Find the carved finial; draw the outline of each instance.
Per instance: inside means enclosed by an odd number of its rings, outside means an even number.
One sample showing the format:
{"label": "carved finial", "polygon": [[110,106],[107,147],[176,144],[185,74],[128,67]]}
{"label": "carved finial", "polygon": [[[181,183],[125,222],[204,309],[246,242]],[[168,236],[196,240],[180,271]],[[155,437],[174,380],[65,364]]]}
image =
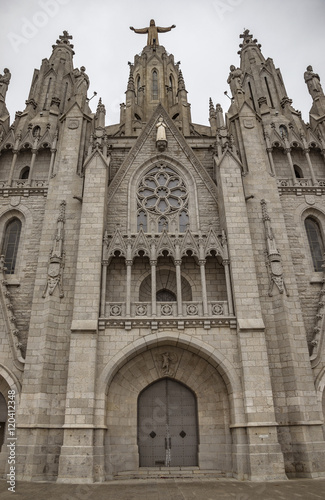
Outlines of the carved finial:
{"label": "carved finial", "polygon": [[102,100],[100,97],[99,99],[96,112],[96,116],[97,118],[99,114],[104,113],[102,114],[106,115],[106,110],[105,106],[102,102]]}
{"label": "carved finial", "polygon": [[56,45],[52,45],[53,50],[54,49],[58,47],[62,47],[62,45],[64,45],[70,49],[71,49],[73,55],[74,53],[73,49],[74,45],[70,43],[70,41],[72,38],[72,36],[67,33],[69,32],[65,30],[64,32],[63,30],[63,35],[60,35],[58,40],[56,40]]}
{"label": "carved finial", "polygon": [[215,113],[214,106],[212,99],[213,98],[209,98],[209,114],[210,118],[211,118],[215,117]]}
{"label": "carved finial", "polygon": [[182,73],[181,69],[180,71],[179,69],[178,78],[178,91],[181,90],[186,90],[185,85],[184,79]]}
{"label": "carved finial", "polygon": [[65,44],[73,48],[73,45],[70,44],[70,39],[71,41],[73,37],[70,35],[69,35],[68,31],[64,30],[62,35],[59,36],[59,40],[56,41],[57,44]]}
{"label": "carved finial", "polygon": [[239,35],[241,36],[239,37],[243,39],[243,43],[239,44],[240,48],[243,48],[248,45],[253,44],[257,46],[259,49],[261,46],[261,44],[257,44],[257,39],[253,39],[253,35],[250,34],[250,30],[246,29],[245,28],[243,34]]}
{"label": "carved finial", "polygon": [[135,92],[135,88],[133,74],[133,67],[134,66],[130,65],[130,69],[128,83],[127,88],[128,92],[129,90]]}

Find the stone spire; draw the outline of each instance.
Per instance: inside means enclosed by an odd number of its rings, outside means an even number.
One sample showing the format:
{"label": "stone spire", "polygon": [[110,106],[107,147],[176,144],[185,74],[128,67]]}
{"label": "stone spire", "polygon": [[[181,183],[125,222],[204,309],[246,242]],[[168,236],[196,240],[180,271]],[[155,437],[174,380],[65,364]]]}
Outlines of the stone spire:
{"label": "stone spire", "polygon": [[184,78],[183,77],[182,72],[183,71],[179,70],[178,79],[178,91],[184,90],[186,91]]}
{"label": "stone spire", "polygon": [[212,98],[209,98],[209,120],[211,128],[212,134],[213,135],[215,135],[216,134],[217,126],[216,118],[216,114],[213,103]]}
{"label": "stone spire", "polygon": [[133,67],[131,63],[130,66],[129,64],[130,68],[128,83],[127,86],[127,91],[130,91],[135,92],[135,88],[133,74]]}
{"label": "stone spire", "polygon": [[106,110],[101,98],[99,98],[99,100],[97,108],[95,117],[96,119],[96,128],[104,128],[105,126],[105,120]]}

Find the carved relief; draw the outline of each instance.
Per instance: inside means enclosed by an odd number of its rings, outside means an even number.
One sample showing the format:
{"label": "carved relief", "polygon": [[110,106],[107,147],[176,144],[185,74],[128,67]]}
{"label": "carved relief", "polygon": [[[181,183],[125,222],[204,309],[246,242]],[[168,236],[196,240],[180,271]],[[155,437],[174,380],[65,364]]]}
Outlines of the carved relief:
{"label": "carved relief", "polygon": [[317,310],[315,326],[313,330],[313,338],[311,342],[311,361],[314,361],[317,357],[317,356],[320,351],[320,345],[323,340],[324,332],[325,324],[324,326],[325,316],[325,258],[324,254],[323,268],[324,272],[322,283],[322,288],[320,292]]}
{"label": "carved relief", "polygon": [[267,211],[266,200],[261,200],[263,219],[265,229],[266,243],[267,248],[266,251],[266,257],[267,255],[266,263],[269,273],[270,280],[269,289],[269,296],[273,296],[273,289],[275,284],[281,295],[285,291],[288,296],[285,284],[283,274],[283,270],[281,256],[277,248],[275,238],[272,229],[271,224],[271,220]]}
{"label": "carved relief", "polygon": [[172,377],[175,376],[177,366],[178,358],[177,354],[174,352],[169,350],[158,354],[155,357],[156,365],[158,372],[161,376],[168,376]]}
{"label": "carved relief", "polygon": [[48,268],[48,273],[47,282],[42,296],[45,298],[47,291],[51,296],[58,285],[59,290],[59,294],[60,298],[64,297],[64,294],[62,286],[62,277],[64,266],[64,260],[65,254],[63,250],[64,232],[65,216],[65,212],[66,202],[62,201],[60,205],[60,212],[59,216],[57,220],[57,229],[56,234],[54,240],[52,249],[50,253],[50,258]]}
{"label": "carved relief", "polygon": [[4,317],[8,332],[10,336],[10,343],[15,355],[16,359],[24,364],[22,353],[23,348],[25,347],[20,340],[20,333],[17,327],[16,323],[16,319],[14,313],[13,305],[11,301],[11,295],[8,289],[8,283],[6,279],[5,269],[4,262],[4,257],[2,254],[0,257],[0,301]]}

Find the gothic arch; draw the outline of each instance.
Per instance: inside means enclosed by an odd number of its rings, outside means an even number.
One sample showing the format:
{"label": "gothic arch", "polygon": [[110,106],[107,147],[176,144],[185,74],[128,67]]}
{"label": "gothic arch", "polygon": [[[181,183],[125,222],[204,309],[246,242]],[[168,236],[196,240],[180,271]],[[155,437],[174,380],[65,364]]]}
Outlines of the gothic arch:
{"label": "gothic arch", "polygon": [[[156,283],[157,293],[160,289],[164,288],[168,290],[177,296],[176,271],[166,266],[159,266],[156,271],[157,275]],[[142,280],[139,287],[137,288],[138,292],[139,301],[151,301],[151,272],[146,272],[147,276]],[[182,275],[182,295],[183,301],[192,301],[192,287],[187,279],[185,277],[183,272]],[[170,272],[163,283],[164,276],[164,271]]]}
{"label": "gothic arch", "polygon": [[324,207],[320,205],[316,199],[312,196],[308,199],[309,207],[304,200],[297,206],[293,212],[293,224],[299,236],[299,241],[302,248],[304,249],[303,254],[303,262],[306,272],[314,273],[314,270],[312,260],[310,253],[310,249],[306,233],[304,222],[307,217],[313,217],[318,221],[323,233],[323,240],[325,243],[325,211]]}
{"label": "gothic arch", "polygon": [[8,402],[8,390],[10,389],[15,391],[16,399],[16,403],[19,401],[20,397],[21,386],[16,376],[6,367],[2,364],[0,364],[0,391],[5,398],[7,404]]}
{"label": "gothic arch", "polygon": [[26,221],[24,216],[22,212],[18,210],[14,209],[12,210],[8,210],[4,213],[0,215],[0,231],[1,237],[0,241],[1,247],[1,253],[3,250],[4,240],[6,231],[9,223],[16,219],[20,222],[21,226],[19,236],[19,240],[16,258],[15,261],[15,269],[14,274],[17,275],[22,266],[21,267],[22,248],[24,244],[24,235],[26,231]]}
{"label": "gothic arch", "polygon": [[231,415],[231,422],[233,425],[237,423],[243,424],[244,414],[241,392],[242,392],[241,380],[232,362],[226,357],[217,348],[213,348],[201,340],[190,336],[184,333],[174,334],[165,332],[158,335],[155,333],[149,334],[134,341],[123,348],[108,362],[102,371],[98,379],[96,398],[96,423],[99,425],[104,425],[104,414],[101,409],[105,407],[105,402],[111,381],[122,366],[128,361],[134,358],[140,354],[156,346],[176,345],[184,350],[197,353],[199,357],[205,360],[216,369],[224,381],[227,391],[230,403]]}
{"label": "gothic arch", "polygon": [[[210,359],[206,359],[194,349],[188,348],[180,341],[175,345],[170,338],[168,343],[159,342],[125,360],[112,375],[110,384],[107,388],[107,401],[104,406],[107,429],[104,445],[107,470],[111,473],[126,470],[136,470],[139,465],[139,452],[137,442],[137,404],[139,394],[152,383],[167,377],[187,386],[196,396],[198,404],[199,433],[201,438],[199,452],[199,467],[204,468],[212,468],[216,470],[223,470],[227,473],[232,473],[232,448],[231,425],[233,421],[232,403],[225,375],[219,366],[213,366]],[[166,373],[166,366],[162,362],[165,356],[169,356],[170,362]]]}
{"label": "gothic arch", "polygon": [[[135,289],[135,296],[140,297],[140,291],[141,287],[145,281],[150,279],[151,274],[151,270],[149,268],[146,272],[141,275],[136,284]],[[185,281],[190,289],[191,291],[195,287],[195,283],[190,275],[182,270],[182,277]],[[159,270],[170,270],[174,272],[174,269],[171,268],[165,265],[161,265],[160,267],[159,265]],[[193,300],[191,299],[187,299],[183,298],[183,300]],[[171,290],[174,291],[176,290]]]}
{"label": "gothic arch", "polygon": [[305,225],[306,219],[311,219],[316,223],[319,230],[323,246],[325,242],[325,215],[324,211],[319,209],[315,207],[316,208],[309,208],[305,209],[301,215],[301,219],[303,227],[303,234],[306,253],[305,253],[308,260],[310,269],[314,272],[314,266],[312,256],[311,249]]}

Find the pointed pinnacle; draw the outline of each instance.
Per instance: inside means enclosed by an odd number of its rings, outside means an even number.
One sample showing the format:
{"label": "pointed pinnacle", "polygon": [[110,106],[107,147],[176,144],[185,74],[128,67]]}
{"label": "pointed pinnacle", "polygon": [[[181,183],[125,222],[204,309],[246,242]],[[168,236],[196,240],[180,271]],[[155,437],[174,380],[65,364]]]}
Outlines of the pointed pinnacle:
{"label": "pointed pinnacle", "polygon": [[129,77],[128,81],[127,90],[135,91],[135,88],[133,76],[132,66],[130,64],[130,70]]}

